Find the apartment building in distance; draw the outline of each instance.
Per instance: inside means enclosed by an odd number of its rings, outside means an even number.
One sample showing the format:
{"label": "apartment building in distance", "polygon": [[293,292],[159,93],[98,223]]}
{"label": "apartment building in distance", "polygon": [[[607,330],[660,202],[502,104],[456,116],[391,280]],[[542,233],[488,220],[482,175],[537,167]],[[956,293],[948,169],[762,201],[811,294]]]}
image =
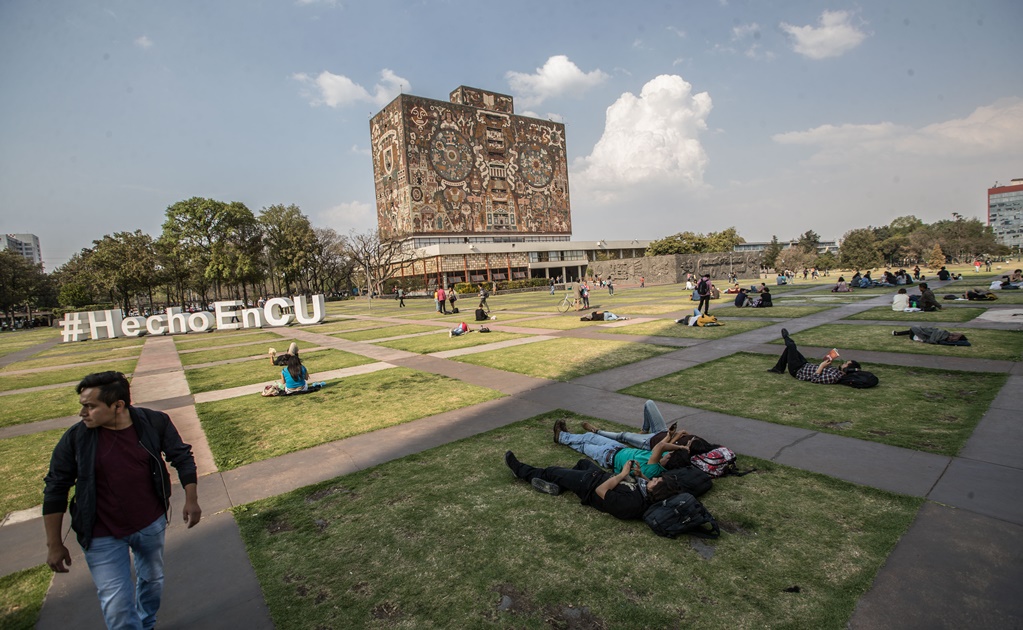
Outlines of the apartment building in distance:
{"label": "apartment building in distance", "polygon": [[42,261],[40,242],[37,236],[33,234],[5,234],[0,236],[0,247],[14,251],[18,253],[34,264],[40,264]]}
{"label": "apartment building in distance", "polygon": [[1023,178],[1014,179],[1007,185],[1000,185],[996,182],[995,186],[988,189],[988,219],[987,223],[992,229],[999,243],[1007,245],[1018,253],[1023,245]]}

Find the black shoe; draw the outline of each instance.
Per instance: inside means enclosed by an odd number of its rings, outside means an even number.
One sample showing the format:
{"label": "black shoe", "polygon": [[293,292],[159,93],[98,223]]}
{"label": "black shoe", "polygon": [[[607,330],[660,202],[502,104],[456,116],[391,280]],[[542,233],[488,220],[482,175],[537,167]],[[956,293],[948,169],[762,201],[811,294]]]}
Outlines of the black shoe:
{"label": "black shoe", "polygon": [[562,431],[567,431],[567,425],[564,419],[559,419],[554,423],[553,432],[553,439],[555,444],[560,444],[559,438]]}
{"label": "black shoe", "polygon": [[783,373],[783,372],[774,368],[770,368],[766,370],[766,371],[777,374],[779,374]]}
{"label": "black shoe", "polygon": [[543,493],[556,496],[560,494],[561,488],[555,483],[546,481],[538,477],[536,477],[531,480],[531,485],[537,490]]}
{"label": "black shoe", "polygon": [[789,332],[784,328],[781,329],[781,334],[783,338],[788,338],[789,336]]}
{"label": "black shoe", "polygon": [[521,464],[520,463],[515,456],[512,451],[508,450],[504,456],[504,460],[506,464],[517,477],[519,468]]}

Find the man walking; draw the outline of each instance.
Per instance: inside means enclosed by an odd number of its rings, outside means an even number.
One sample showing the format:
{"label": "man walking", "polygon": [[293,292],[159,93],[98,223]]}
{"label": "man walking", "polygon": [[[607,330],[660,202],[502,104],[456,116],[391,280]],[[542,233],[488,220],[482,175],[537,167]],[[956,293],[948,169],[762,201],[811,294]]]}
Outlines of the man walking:
{"label": "man walking", "polygon": [[[96,586],[102,612],[108,628],[151,629],[155,624],[164,582],[163,562],[164,540],[172,484],[161,454],[175,467],[185,493],[183,517],[189,529],[202,519],[197,497],[197,472],[190,445],[183,443],[169,416],[161,412],[131,406],[129,382],[120,372],[104,372],[87,375],[76,388],[81,405],[81,421],[66,431],[54,449],[45,482],[43,512],[48,551],[47,563],[55,573],[68,573],[72,558],[60,535],[70,487],[75,486],[71,527],[75,531]],[[136,580],[133,586],[130,555],[134,557]]]}
{"label": "man walking", "polygon": [[699,299],[698,309],[705,315],[709,314],[709,306],[711,298],[711,286],[709,274],[703,274],[700,281],[697,284],[696,289]]}

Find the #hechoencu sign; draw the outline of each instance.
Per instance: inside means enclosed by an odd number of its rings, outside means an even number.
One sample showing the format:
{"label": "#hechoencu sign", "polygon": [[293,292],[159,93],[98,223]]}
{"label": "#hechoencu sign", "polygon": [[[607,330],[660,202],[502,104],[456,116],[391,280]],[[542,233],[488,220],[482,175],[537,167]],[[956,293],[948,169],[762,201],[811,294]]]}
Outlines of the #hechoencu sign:
{"label": "#hechoencu sign", "polygon": [[178,307],[169,307],[164,314],[147,317],[123,317],[121,310],[113,310],[67,313],[61,321],[63,342],[68,342],[121,337],[135,337],[147,334],[160,335],[251,328],[276,327],[286,326],[294,322],[301,324],[316,324],[325,318],[324,294],[309,297],[312,311],[310,315],[306,296],[280,297],[269,299],[262,308],[245,308],[241,300],[222,301],[214,302],[214,312],[203,311],[191,313],[184,312]]}

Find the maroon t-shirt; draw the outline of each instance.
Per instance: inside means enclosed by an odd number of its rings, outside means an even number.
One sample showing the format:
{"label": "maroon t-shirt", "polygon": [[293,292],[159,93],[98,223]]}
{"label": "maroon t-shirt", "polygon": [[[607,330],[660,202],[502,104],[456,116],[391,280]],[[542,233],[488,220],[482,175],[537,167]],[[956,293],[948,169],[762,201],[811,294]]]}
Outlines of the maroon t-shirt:
{"label": "maroon t-shirt", "polygon": [[122,538],[137,532],[149,525],[165,512],[164,506],[156,492],[151,479],[150,461],[152,457],[140,443],[136,428],[132,425],[122,430],[99,429],[95,466],[97,507],[96,521],[93,530],[93,537],[111,536]]}

